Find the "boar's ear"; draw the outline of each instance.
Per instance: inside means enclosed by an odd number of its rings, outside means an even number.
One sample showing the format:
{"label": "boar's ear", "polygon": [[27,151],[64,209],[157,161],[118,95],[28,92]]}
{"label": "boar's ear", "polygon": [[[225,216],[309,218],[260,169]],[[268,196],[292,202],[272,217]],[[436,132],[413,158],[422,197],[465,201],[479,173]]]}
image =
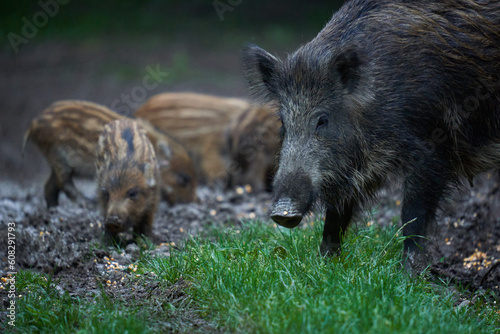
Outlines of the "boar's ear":
{"label": "boar's ear", "polygon": [[265,102],[277,100],[277,91],[276,78],[278,65],[280,64],[280,60],[262,49],[254,45],[250,45],[243,50],[241,56],[244,73],[250,88],[251,92],[254,97],[264,101]]}
{"label": "boar's ear", "polygon": [[329,66],[331,71],[336,71],[338,75],[343,86],[347,89],[349,93],[352,93],[358,84],[359,83],[360,75],[359,69],[361,64],[358,54],[355,50],[349,50],[344,52],[333,58],[330,62]]}

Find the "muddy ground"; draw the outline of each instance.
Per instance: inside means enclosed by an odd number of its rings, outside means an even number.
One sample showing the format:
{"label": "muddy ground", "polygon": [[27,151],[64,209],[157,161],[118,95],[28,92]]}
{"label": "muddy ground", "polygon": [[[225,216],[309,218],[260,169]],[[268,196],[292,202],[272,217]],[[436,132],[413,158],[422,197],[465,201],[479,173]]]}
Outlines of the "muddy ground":
{"label": "muddy ground", "polygon": [[[48,175],[48,166],[33,146],[28,146],[25,157],[21,157],[22,136],[30,120],[54,100],[73,98],[89,100],[109,106],[124,93],[141,84],[147,66],[166,66],[173,76],[148,93],[144,98],[165,91],[193,91],[230,96],[247,96],[240,74],[238,50],[203,50],[203,57],[191,57],[189,65],[177,64],[176,55],[181,54],[199,55],[201,51],[194,43],[174,42],[168,45],[142,45],[140,55],[126,42],[73,44],[66,42],[44,41],[26,46],[20,54],[14,56],[9,52],[0,53],[0,111],[0,265],[0,277],[7,274],[7,223],[14,222],[16,227],[16,270],[29,269],[54,275],[58,288],[79,296],[91,298],[100,293],[99,284],[104,285],[106,293],[119,298],[135,295],[173,300],[182,296],[183,283],[164,288],[165,294],[152,294],[158,284],[153,277],[144,277],[140,284],[128,280],[135,273],[132,264],[139,255],[139,248],[132,244],[119,251],[101,245],[102,219],[97,209],[82,202],[74,203],[62,196],[60,207],[46,210],[42,194],[44,178]],[[432,277],[448,280],[470,291],[500,295],[500,205],[499,176],[495,173],[478,177],[473,188],[465,187],[444,205],[439,217],[430,249],[434,260],[431,270]],[[200,202],[170,207],[162,203],[159,208],[154,227],[156,249],[152,253],[166,255],[186,238],[211,228],[238,227],[243,218],[268,220],[271,194],[255,193],[243,188],[226,191],[201,187],[198,191]],[[400,199],[398,191],[382,191],[371,213],[359,221],[378,224],[390,224],[394,217],[399,215]],[[195,316],[185,319],[198,329],[211,326]],[[117,72],[127,72],[131,68],[137,69],[135,75],[120,77]],[[7,302],[5,290],[0,286],[0,306]],[[112,64],[127,64],[125,69],[108,70]],[[91,193],[92,185],[84,182],[81,186]],[[207,79],[212,76],[220,78],[214,83]]]}

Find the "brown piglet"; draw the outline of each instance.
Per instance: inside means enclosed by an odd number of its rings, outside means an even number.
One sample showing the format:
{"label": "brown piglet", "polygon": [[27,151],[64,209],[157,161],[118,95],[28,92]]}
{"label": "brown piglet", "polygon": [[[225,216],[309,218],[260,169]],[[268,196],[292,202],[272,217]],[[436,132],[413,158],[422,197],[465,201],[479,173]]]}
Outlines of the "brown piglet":
{"label": "brown piglet", "polygon": [[118,233],[132,228],[135,236],[143,235],[150,236],[152,231],[153,221],[159,199],[159,167],[154,148],[146,135],[146,131],[135,121],[127,119],[119,119],[106,124],[99,137],[96,152],[96,169],[98,185],[98,199],[105,221],[105,231],[112,239],[116,239]]}
{"label": "brown piglet", "polygon": [[248,102],[240,99],[223,98],[214,96],[194,93],[162,93],[154,96],[147,100],[135,113],[135,117],[149,121],[152,125],[182,142],[193,155],[198,177],[200,182],[211,185],[218,183],[226,186],[228,179],[227,170],[231,169],[229,153],[224,134],[231,119],[240,115],[250,106]]}
{"label": "brown piglet", "polygon": [[231,172],[231,185],[251,185],[254,191],[272,190],[272,182],[277,163],[277,156],[280,146],[280,135],[279,135],[281,124],[276,109],[269,105],[262,105],[252,104],[252,107],[248,109],[241,115],[233,119],[228,128],[226,134],[233,168]]}
{"label": "brown piglet", "polygon": [[174,138],[166,135],[151,125],[148,121],[141,119],[135,119],[136,122],[146,130],[146,134],[153,145],[159,161],[161,185],[161,192],[162,198],[170,204],[186,203],[197,201],[196,189],[198,182],[195,168],[193,160],[184,145]]}
{"label": "brown piglet", "polygon": [[[43,113],[32,121],[25,135],[24,146],[29,139],[34,142],[48,162],[51,168],[51,174],[45,184],[45,197],[48,208],[58,205],[59,192],[63,192],[72,200],[84,196],[73,184],[73,176],[91,178],[95,176],[95,149],[99,135],[106,124],[114,120],[128,118],[110,110],[104,106],[90,102],[77,100],[65,100],[55,102],[42,112]],[[154,146],[160,166],[161,180],[161,191],[165,200],[172,204],[191,201],[196,199],[196,178],[193,162],[185,148],[172,138],[156,130],[146,122],[141,121],[142,126],[147,129],[147,136]]]}
{"label": "brown piglet", "polygon": [[227,186],[244,185],[249,184],[257,190],[261,190],[270,185],[269,179],[272,175],[275,163],[275,155],[278,150],[279,134],[279,120],[274,109],[268,106],[261,107],[239,98],[226,98],[194,93],[164,93],[153,96],[147,101],[135,112],[135,116],[149,121],[153,126],[169,134],[183,143],[193,154],[200,182],[211,185],[216,184]]}

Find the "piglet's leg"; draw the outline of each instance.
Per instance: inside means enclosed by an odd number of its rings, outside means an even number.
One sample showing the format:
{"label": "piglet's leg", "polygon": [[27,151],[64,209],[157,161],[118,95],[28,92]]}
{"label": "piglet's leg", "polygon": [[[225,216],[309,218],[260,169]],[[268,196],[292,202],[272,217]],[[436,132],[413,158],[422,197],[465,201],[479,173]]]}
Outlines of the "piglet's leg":
{"label": "piglet's leg", "polygon": [[61,188],[57,180],[56,174],[55,173],[53,169],[52,169],[50,175],[45,184],[44,191],[44,195],[46,202],[48,208],[53,207],[58,205],[58,197],[61,190]]}
{"label": "piglet's leg", "polygon": [[64,191],[67,196],[73,201],[75,201],[79,199],[80,198],[85,198],[86,200],[90,200],[92,199],[84,195],[81,191],[77,189],[71,177],[65,181],[64,186]]}
{"label": "piglet's leg", "polygon": [[[57,185],[58,191],[63,191],[70,200],[75,201],[79,198],[85,198],[84,194],[76,188],[73,182],[72,176],[73,172],[73,168],[65,163],[56,162],[52,164],[52,169],[51,180],[53,177],[53,181]],[[51,190],[52,188],[48,189]]]}
{"label": "piglet's leg", "polygon": [[97,203],[97,198],[94,196],[87,196],[77,189],[74,183],[72,178],[69,178],[64,184],[64,191],[67,196],[73,201],[77,201],[79,198],[83,198],[86,201],[92,205],[96,205]]}

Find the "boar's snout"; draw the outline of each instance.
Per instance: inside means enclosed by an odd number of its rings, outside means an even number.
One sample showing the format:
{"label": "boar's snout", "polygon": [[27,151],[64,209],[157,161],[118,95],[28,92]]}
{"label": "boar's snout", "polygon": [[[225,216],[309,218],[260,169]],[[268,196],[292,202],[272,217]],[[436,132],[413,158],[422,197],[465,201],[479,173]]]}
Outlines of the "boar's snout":
{"label": "boar's snout", "polygon": [[281,199],[276,202],[273,210],[271,213],[271,219],[280,225],[289,228],[293,228],[297,226],[301,221],[303,216],[301,212],[299,212],[295,206],[290,198]]}
{"label": "boar's snout", "polygon": [[296,227],[301,221],[304,215],[309,212],[314,202],[316,197],[312,182],[311,176],[301,168],[297,168],[291,171],[286,171],[287,166],[295,164],[283,163],[280,168],[274,181],[274,207],[271,213],[271,219],[280,225],[289,228]]}
{"label": "boar's snout", "polygon": [[124,228],[124,221],[116,215],[112,215],[107,218],[105,225],[105,229],[110,232],[115,233],[121,232]]}

